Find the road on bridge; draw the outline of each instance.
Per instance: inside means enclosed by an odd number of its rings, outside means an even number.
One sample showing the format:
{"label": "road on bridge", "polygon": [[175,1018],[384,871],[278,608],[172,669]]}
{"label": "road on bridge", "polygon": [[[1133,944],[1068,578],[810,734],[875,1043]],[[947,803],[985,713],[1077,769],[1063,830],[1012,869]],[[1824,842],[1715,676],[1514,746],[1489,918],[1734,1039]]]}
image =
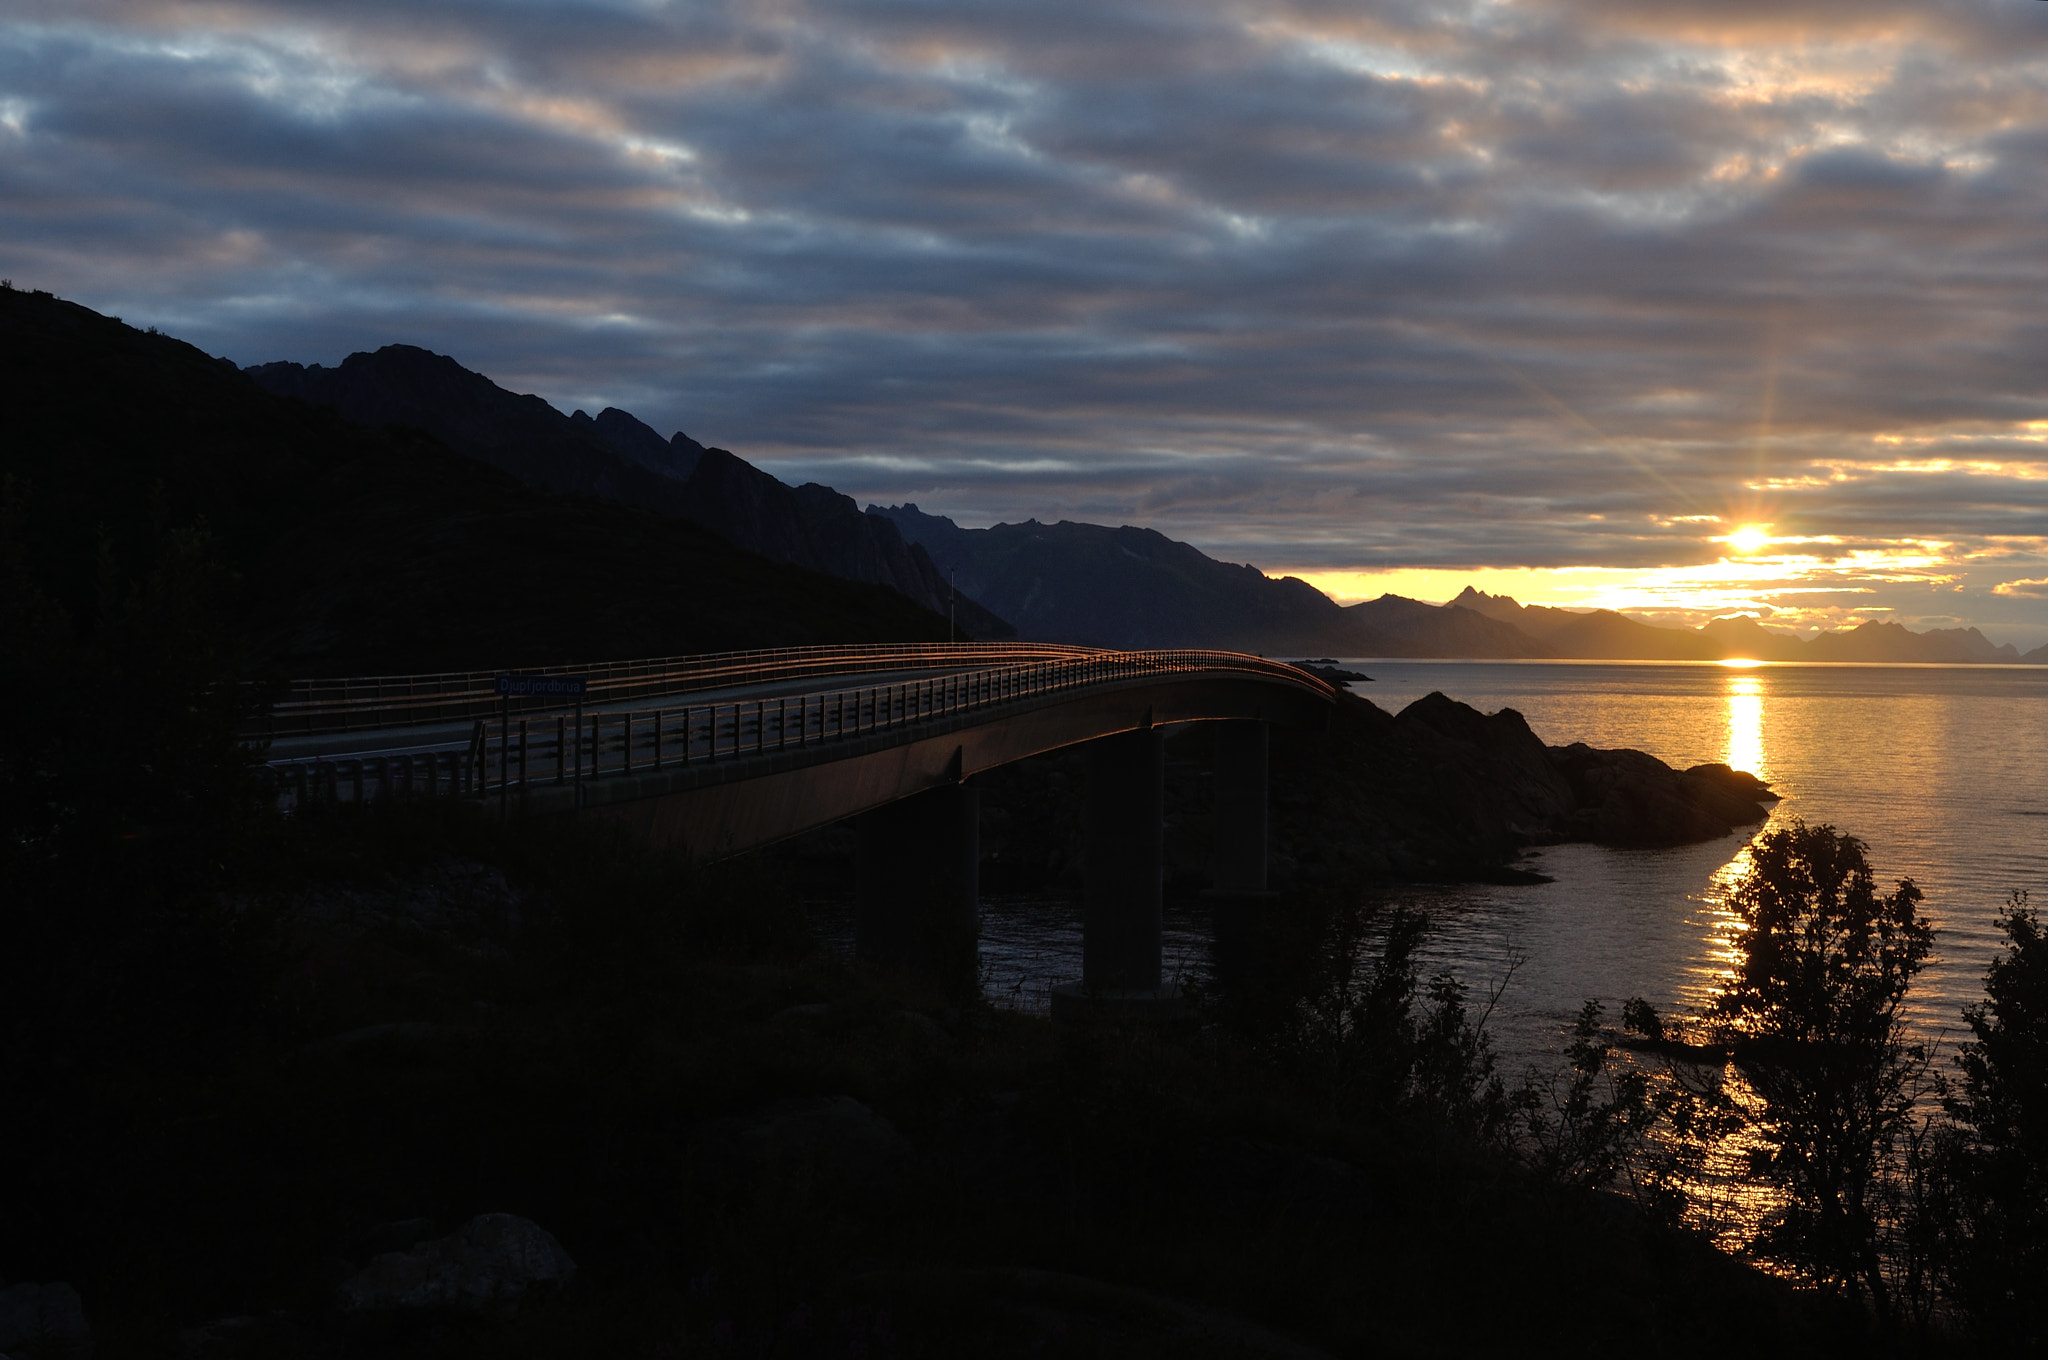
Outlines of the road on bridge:
{"label": "road on bridge", "polygon": [[605,810],[652,843],[679,845],[704,860],[728,856],[850,818],[862,829],[862,954],[971,976],[978,875],[976,774],[1049,750],[1088,746],[1083,979],[1067,1004],[1160,1004],[1159,892],[1164,729],[1183,722],[1217,722],[1217,894],[1250,910],[1266,895],[1266,731],[1271,724],[1321,726],[1337,693],[1325,679],[1280,661],[1218,651],[1123,652],[1039,644],[907,645],[795,649],[553,669],[546,674],[588,676],[584,700],[498,697],[495,673],[297,682],[253,737],[266,737],[283,804],[424,794],[478,799],[505,818]]}

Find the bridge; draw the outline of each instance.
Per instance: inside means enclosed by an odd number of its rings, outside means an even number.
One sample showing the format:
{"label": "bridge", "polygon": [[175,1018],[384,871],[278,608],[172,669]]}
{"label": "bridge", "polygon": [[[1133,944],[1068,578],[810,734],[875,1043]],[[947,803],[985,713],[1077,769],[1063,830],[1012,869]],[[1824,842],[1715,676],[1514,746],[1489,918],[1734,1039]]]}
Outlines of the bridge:
{"label": "bridge", "polygon": [[1054,993],[1055,1014],[1075,1006],[1137,1010],[1173,1007],[1161,978],[1160,898],[1165,730],[1182,723],[1215,722],[1217,827],[1214,901],[1221,947],[1266,897],[1267,734],[1271,724],[1321,727],[1336,696],[1327,681],[1283,662],[1219,651],[1122,652],[1050,644],[904,644],[782,649],[523,671],[295,681],[266,718],[270,770],[284,806],[408,795],[466,798],[508,818],[599,812],[624,819],[643,839],[715,860],[851,818],[859,832],[857,955],[932,976],[973,975],[979,862],[977,774],[1035,754],[1085,746],[1083,979]]}

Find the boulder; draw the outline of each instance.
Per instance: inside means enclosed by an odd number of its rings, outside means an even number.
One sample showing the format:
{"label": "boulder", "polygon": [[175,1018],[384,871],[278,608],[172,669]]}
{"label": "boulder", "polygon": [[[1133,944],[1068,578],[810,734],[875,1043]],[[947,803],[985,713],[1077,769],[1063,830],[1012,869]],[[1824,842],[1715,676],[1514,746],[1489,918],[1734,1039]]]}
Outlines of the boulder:
{"label": "boulder", "polygon": [[221,1318],[180,1332],[177,1339],[177,1353],[181,1360],[248,1360],[294,1353],[297,1340],[287,1314],[276,1312],[262,1315],[238,1315]]}
{"label": "boulder", "polygon": [[1373,1215],[1377,1200],[1368,1176],[1353,1164],[1263,1141],[1224,1139],[1198,1144],[1189,1154],[1188,1193],[1216,1218],[1297,1229],[1335,1222],[1361,1224]]}
{"label": "boulder", "polygon": [[908,1143],[887,1119],[851,1097],[815,1097],[783,1100],[744,1116],[713,1121],[704,1128],[706,1165],[751,1181],[760,1178],[818,1180],[874,1189],[896,1168],[908,1150]]}
{"label": "boulder", "polygon": [[361,1315],[434,1312],[471,1313],[509,1309],[534,1287],[566,1283],[575,1273],[575,1264],[553,1236],[530,1221],[507,1213],[477,1215],[453,1234],[419,1244],[410,1250],[383,1254],[339,1287],[338,1302],[345,1313]]}
{"label": "boulder", "polygon": [[1722,765],[1699,765],[1681,773],[1643,752],[1628,749],[1602,750],[1578,743],[1550,750],[1550,758],[1568,782],[1579,806],[1571,818],[1569,839],[1585,839],[1617,846],[1669,846],[1719,838],[1738,826],[1759,823],[1767,815],[1762,804],[1776,798],[1762,781]]}
{"label": "boulder", "polygon": [[19,1360],[56,1360],[60,1357],[89,1357],[92,1345],[79,1294],[71,1285],[62,1282],[49,1284],[19,1283],[0,1291],[0,1352]]}

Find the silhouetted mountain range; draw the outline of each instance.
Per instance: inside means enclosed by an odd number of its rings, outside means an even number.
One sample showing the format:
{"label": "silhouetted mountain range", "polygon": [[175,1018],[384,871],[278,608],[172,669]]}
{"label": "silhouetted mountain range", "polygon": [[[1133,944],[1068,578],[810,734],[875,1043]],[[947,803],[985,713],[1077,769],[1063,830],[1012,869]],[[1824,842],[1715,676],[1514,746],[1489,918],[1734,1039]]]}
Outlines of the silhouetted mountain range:
{"label": "silhouetted mountain range", "polygon": [[1807,640],[1765,628],[1748,617],[1716,619],[1699,630],[1658,627],[1609,610],[1575,611],[1523,604],[1469,588],[1443,606],[1390,595],[1342,607],[1297,577],[1267,578],[1254,567],[1220,562],[1152,530],[1071,522],[1004,524],[973,530],[909,505],[868,507],[869,516],[886,516],[968,591],[1014,622],[1024,637],[1125,647],[1217,646],[1272,653],[1487,659],[1543,658],[1657,660],[1753,659],[1870,662],[2048,662],[2048,645],[2022,656],[2010,644],[1994,645],[1974,628],[1914,633],[1895,623],[1873,623]]}
{"label": "silhouetted mountain range", "polygon": [[1552,655],[1581,659],[1671,660],[1715,660],[1737,658],[1772,661],[1859,662],[2003,663],[2048,661],[2048,644],[2024,657],[2011,644],[1994,645],[1975,628],[1913,632],[1898,623],[1871,621],[1850,630],[1822,633],[1809,640],[1767,628],[1749,615],[1714,619],[1697,631],[1659,627],[1632,620],[1612,610],[1580,612],[1520,604],[1510,597],[1488,595],[1469,586],[1449,604],[1512,625],[1550,649]]}
{"label": "silhouetted mountain range", "polygon": [[[960,631],[969,636],[1023,636],[1122,647],[1214,646],[1277,654],[1470,658],[1723,659],[1871,662],[2048,662],[2048,644],[2022,655],[1968,627],[1919,633],[1878,621],[1805,641],[1746,618],[1718,619],[1697,630],[1656,627],[1611,611],[1562,611],[1468,589],[1445,606],[1388,596],[1343,608],[1305,582],[1219,561],[1148,528],[1031,521],[970,530],[910,505],[866,510],[825,485],[788,486],[737,456],[677,433],[667,440],[623,410],[562,415],[538,397],[513,394],[443,356],[396,344],[330,368],[281,363],[244,370],[47,295],[10,292],[0,313],[14,400],[6,463],[27,493],[23,523],[52,589],[88,609],[92,521],[123,541],[164,517],[203,517],[223,543],[257,623],[259,651],[280,665],[379,669],[537,661],[808,641],[927,637],[946,604],[946,571],[958,570]],[[519,622],[544,602],[552,634],[541,639]],[[476,462],[482,460],[533,486],[572,497],[523,492]],[[327,416],[277,399],[279,395],[334,409]],[[889,587],[863,595],[852,582]]]}
{"label": "silhouetted mountain range", "polygon": [[[109,609],[108,591],[201,589],[173,572],[183,534],[202,527],[223,578],[205,589],[209,605],[230,614],[251,669],[296,674],[370,674],[560,663],[829,642],[944,640],[946,621],[890,589],[765,560],[696,525],[598,498],[529,486],[412,428],[371,428],[267,393],[226,361],[45,294],[0,288],[0,390],[7,392],[7,436],[0,440],[0,614],[28,617],[46,600],[84,631]],[[498,406],[485,392],[460,418],[486,427]],[[593,478],[631,474],[636,465],[614,464]]]}
{"label": "silhouetted mountain range", "polygon": [[792,487],[725,449],[708,448],[680,431],[666,439],[624,410],[563,415],[539,397],[512,393],[447,357],[403,344],[354,355],[335,368],[275,362],[245,370],[266,391],[331,407],[357,423],[419,430],[535,485],[608,499],[693,522],[771,560],[890,587],[936,613],[948,609],[948,571],[956,573],[956,616],[963,633],[1137,648],[1217,647],[1260,652],[1402,657],[1705,660],[1731,658],[1864,662],[2048,662],[2048,645],[2024,657],[1968,628],[1914,633],[1895,623],[1873,623],[1807,640],[1742,617],[1715,620],[1699,630],[1658,627],[1609,610],[1576,611],[1529,605],[1469,588],[1443,606],[1390,595],[1345,607],[1296,577],[1268,578],[1253,566],[1221,562],[1149,528],[1035,520],[971,530],[908,505],[861,509],[852,499],[816,482]]}
{"label": "silhouetted mountain range", "polygon": [[[529,484],[612,500],[696,523],[761,556],[852,580],[890,586],[914,602],[943,615],[948,609],[948,581],[923,550],[908,544],[888,519],[864,514],[853,500],[815,482],[792,488],[726,450],[705,447],[678,430],[668,441],[627,412],[608,407],[594,418],[579,410],[566,417],[538,396],[513,394],[448,357],[409,345],[388,345],[372,353],[355,352],[334,368],[283,362],[254,366],[244,371],[267,392],[332,408],[356,423],[423,430],[455,450],[503,469]],[[991,638],[1015,635],[1009,624],[968,597],[954,602],[962,635]]]}
{"label": "silhouetted mountain range", "polygon": [[1220,647],[1272,652],[1326,649],[1354,636],[1345,612],[1319,590],[1296,578],[1269,579],[1254,567],[1222,563],[1150,529],[1067,522],[1002,524],[983,530],[962,530],[949,519],[923,514],[913,505],[868,510],[895,523],[906,539],[923,547],[942,570],[956,570],[958,586],[1013,622],[1023,637],[1122,647]]}

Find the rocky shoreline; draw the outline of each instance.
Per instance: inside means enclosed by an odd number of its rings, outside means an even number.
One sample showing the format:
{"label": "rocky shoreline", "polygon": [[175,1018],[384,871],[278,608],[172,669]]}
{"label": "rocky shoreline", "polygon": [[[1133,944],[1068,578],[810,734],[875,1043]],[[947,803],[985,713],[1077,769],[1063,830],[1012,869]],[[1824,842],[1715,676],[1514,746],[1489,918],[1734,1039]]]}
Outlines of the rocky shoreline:
{"label": "rocky shoreline", "polygon": [[1762,822],[1777,797],[1763,780],[1718,763],[1679,770],[1640,750],[1600,750],[1582,743],[1547,747],[1513,708],[1489,715],[1434,692],[1392,715],[1361,697],[1341,696],[1327,733],[1275,732],[1273,772],[1273,875],[1275,887],[1315,887],[1349,881],[1528,881],[1536,877],[1511,866],[1529,848],[1573,841],[1642,848],[1698,843]]}

